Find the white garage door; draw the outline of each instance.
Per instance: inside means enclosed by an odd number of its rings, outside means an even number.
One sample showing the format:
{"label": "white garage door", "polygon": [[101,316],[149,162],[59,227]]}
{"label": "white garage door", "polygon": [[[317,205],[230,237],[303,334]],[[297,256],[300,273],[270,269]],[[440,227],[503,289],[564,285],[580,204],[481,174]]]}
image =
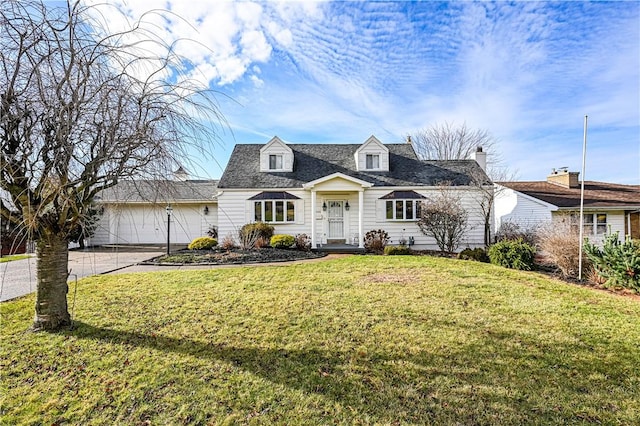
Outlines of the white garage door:
{"label": "white garage door", "polygon": [[[164,207],[139,206],[129,206],[119,210],[114,217],[116,233],[114,242],[121,244],[165,244],[167,239],[167,215]],[[195,238],[201,236],[201,219],[200,207],[196,205],[188,205],[178,206],[174,205],[171,220],[171,243],[188,243]]]}

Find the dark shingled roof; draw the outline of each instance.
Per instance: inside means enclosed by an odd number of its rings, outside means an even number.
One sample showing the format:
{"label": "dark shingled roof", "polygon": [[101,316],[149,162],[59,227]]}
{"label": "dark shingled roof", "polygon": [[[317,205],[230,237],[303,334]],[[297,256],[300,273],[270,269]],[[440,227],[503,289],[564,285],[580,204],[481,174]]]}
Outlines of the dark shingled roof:
{"label": "dark shingled roof", "polygon": [[277,191],[264,191],[248,199],[249,200],[296,200],[301,198],[287,192]]}
{"label": "dark shingled roof", "polygon": [[188,201],[200,201],[213,200],[217,190],[217,180],[188,180],[184,181],[162,180],[135,180],[133,181],[121,181],[115,186],[107,189],[103,191],[96,197],[96,201],[103,202],[135,203],[136,202],[156,202],[158,203]]}
{"label": "dark shingled roof", "polygon": [[[635,209],[640,208],[640,185],[626,185],[592,181],[585,181],[585,189],[584,204],[585,208],[601,208],[605,207],[616,208],[626,208]],[[544,181],[527,181],[522,182],[497,182],[498,184],[562,208],[576,209],[580,207],[580,199],[581,187],[567,188]]]}
{"label": "dark shingled roof", "polygon": [[389,200],[396,199],[425,199],[426,197],[412,190],[408,191],[393,191],[379,198],[382,199]]}
{"label": "dark shingled roof", "polygon": [[218,188],[299,188],[304,184],[335,173],[341,173],[371,183],[375,186],[432,186],[447,182],[455,186],[468,185],[472,180],[472,176],[481,176],[481,180],[490,183],[489,179],[474,160],[444,161],[423,161],[419,160],[410,144],[384,144],[389,150],[390,167],[388,172],[356,171],[354,154],[361,144],[286,144],[294,152],[294,163],[293,172],[260,172],[260,149],[265,145],[259,144],[237,144],[232,153],[224,173],[218,184]]}

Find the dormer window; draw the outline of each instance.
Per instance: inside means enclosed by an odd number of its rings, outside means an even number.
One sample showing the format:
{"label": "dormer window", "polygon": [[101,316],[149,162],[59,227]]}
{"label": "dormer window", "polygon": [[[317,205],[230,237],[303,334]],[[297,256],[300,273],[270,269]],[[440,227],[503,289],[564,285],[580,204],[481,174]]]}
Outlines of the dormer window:
{"label": "dormer window", "polygon": [[278,137],[274,137],[265,145],[260,150],[260,172],[292,172],[294,163],[294,154],[291,148],[281,141]]}
{"label": "dormer window", "polygon": [[269,155],[269,170],[282,170],[283,168],[283,156],[281,155],[276,154],[273,154]]}
{"label": "dormer window", "polygon": [[366,169],[371,170],[371,169],[375,170],[380,169],[380,155],[378,154],[366,154]]}
{"label": "dormer window", "polygon": [[381,171],[379,172],[389,171],[389,149],[372,135],[354,153],[354,158],[356,165],[358,171]]}

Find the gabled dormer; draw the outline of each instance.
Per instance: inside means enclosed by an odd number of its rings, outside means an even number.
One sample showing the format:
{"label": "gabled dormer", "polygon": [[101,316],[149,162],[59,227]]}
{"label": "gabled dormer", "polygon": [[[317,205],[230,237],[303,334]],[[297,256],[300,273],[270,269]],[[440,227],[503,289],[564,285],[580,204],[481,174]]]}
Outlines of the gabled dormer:
{"label": "gabled dormer", "polygon": [[294,157],[293,152],[282,140],[275,136],[263,147],[260,150],[260,172],[293,172],[293,167]]}
{"label": "gabled dormer", "polygon": [[355,158],[356,166],[358,171],[389,171],[389,151],[387,147],[374,136],[371,136],[359,147],[355,153]]}

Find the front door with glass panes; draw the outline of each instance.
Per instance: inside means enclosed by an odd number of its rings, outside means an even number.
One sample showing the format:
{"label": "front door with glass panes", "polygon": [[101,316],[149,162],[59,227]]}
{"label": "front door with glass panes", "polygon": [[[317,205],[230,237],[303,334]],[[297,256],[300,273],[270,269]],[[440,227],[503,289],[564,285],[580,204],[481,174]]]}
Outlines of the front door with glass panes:
{"label": "front door with glass panes", "polygon": [[331,200],[327,202],[328,206],[327,213],[328,227],[328,239],[344,239],[344,201],[338,200]]}

